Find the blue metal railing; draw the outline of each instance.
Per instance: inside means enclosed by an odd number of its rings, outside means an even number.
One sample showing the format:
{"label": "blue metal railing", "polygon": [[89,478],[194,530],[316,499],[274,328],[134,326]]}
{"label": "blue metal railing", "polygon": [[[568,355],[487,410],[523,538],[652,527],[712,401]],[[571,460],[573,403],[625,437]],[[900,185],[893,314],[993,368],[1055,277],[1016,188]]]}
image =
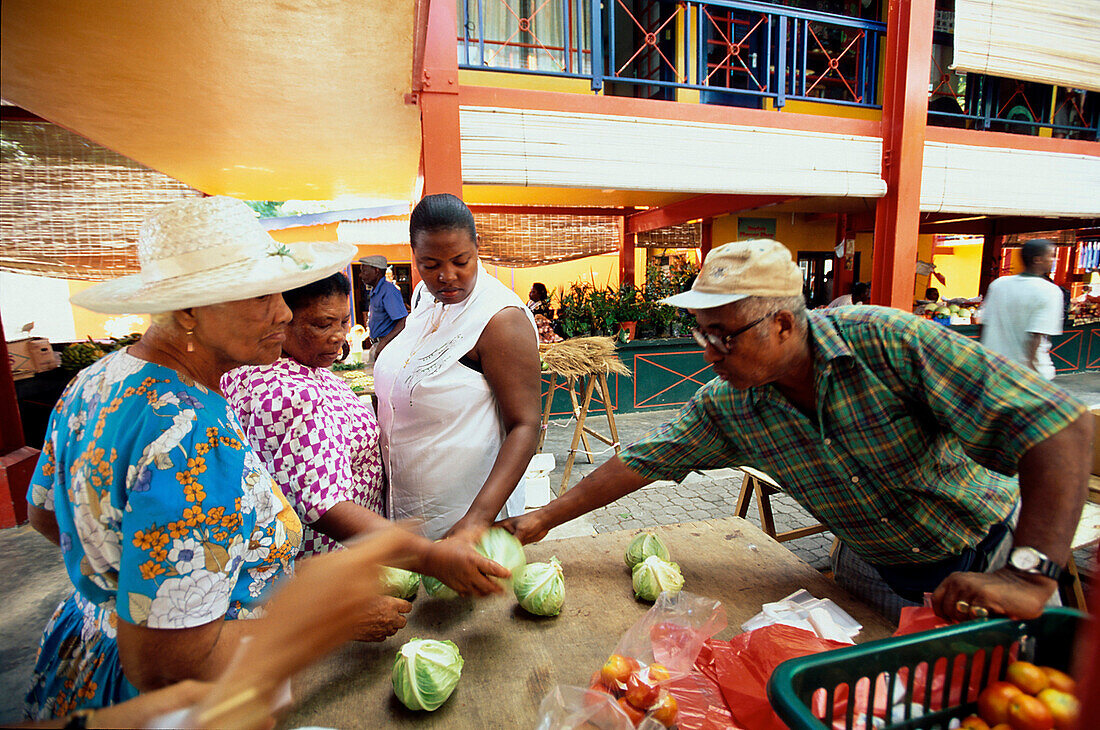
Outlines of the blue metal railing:
{"label": "blue metal railing", "polygon": [[[459,67],[586,79],[597,93],[674,100],[678,89],[698,90],[702,103],[760,107],[767,98],[780,108],[792,99],[881,108],[879,79],[886,27],[884,23],[749,0],[458,0]],[[929,112],[930,124],[1033,134],[1046,127],[1055,135],[1100,140],[1100,93],[1078,94],[1062,89],[1052,95],[1052,87],[971,74],[964,85],[948,73],[935,87]],[[938,33],[936,43],[950,44],[950,36]],[[953,107],[944,99],[958,99]]]}
{"label": "blue metal railing", "polygon": [[[644,0],[458,0],[459,63],[461,67],[590,79],[592,90],[601,92],[607,84],[638,87],[632,94],[654,95],[652,89],[695,89],[712,95],[708,103],[739,103],[737,99],[771,97],[781,107],[787,99],[810,99],[878,107],[876,81],[884,23],[760,3],[731,0],[682,1]],[[617,86],[610,93],[627,93]]]}

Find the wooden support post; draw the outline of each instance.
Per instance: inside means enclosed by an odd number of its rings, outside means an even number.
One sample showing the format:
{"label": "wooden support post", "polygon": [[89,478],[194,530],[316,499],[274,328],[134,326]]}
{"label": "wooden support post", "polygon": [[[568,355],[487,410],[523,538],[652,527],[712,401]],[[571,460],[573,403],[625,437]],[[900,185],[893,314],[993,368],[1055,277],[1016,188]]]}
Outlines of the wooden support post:
{"label": "wooden support post", "polygon": [[[569,482],[579,443],[583,441],[585,454],[589,463],[594,463],[593,456],[587,437],[589,435],[612,447],[617,455],[621,451],[606,373],[594,373],[578,378],[569,377],[571,395],[573,399],[576,422],[573,438],[566,460],[563,478],[558,494],[563,494],[569,487]],[[606,437],[587,426],[587,420],[591,405],[593,394],[597,387],[604,404],[610,435]],[[581,405],[577,405],[576,392],[573,388],[573,380],[583,384],[583,394]]]}
{"label": "wooden support post", "polygon": [[888,12],[882,121],[883,135],[883,176],[887,185],[886,195],[877,203],[873,255],[872,298],[873,303],[909,309],[913,299],[918,241],[921,184],[928,99],[934,0],[891,0]]}
{"label": "wooden support post", "polygon": [[38,449],[27,446],[22,426],[2,321],[0,321],[0,528],[14,527],[27,521],[26,493],[40,453]]}

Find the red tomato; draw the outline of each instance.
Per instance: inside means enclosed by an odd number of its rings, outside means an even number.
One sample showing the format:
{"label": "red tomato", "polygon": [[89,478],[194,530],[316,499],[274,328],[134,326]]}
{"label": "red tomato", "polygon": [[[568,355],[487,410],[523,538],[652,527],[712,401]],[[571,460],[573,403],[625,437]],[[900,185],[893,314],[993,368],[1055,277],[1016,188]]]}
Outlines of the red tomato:
{"label": "red tomato", "polygon": [[1073,694],[1076,690],[1076,682],[1071,676],[1066,673],[1050,667],[1040,667],[1048,679],[1049,687],[1060,691]]}
{"label": "red tomato", "polygon": [[976,715],[971,715],[962,720],[959,730],[990,730],[990,726],[986,722]]}
{"label": "red tomato", "polygon": [[632,673],[626,683],[626,688],[624,696],[631,705],[640,710],[647,711],[659,700],[660,690],[658,686],[650,684],[641,678],[638,673]]}
{"label": "red tomato", "polygon": [[625,683],[633,671],[638,668],[637,662],[631,658],[628,658],[618,654],[612,654],[602,667],[600,673],[604,683],[610,686],[615,686],[615,683]]}
{"label": "red tomato", "polygon": [[623,697],[618,700],[619,705],[627,715],[634,726],[636,726],[641,723],[645,716],[643,712],[634,707]]}
{"label": "red tomato", "polygon": [[667,668],[657,662],[648,666],[648,679],[652,682],[656,683],[663,682],[669,679],[670,675]]}
{"label": "red tomato", "polygon": [[1067,692],[1052,688],[1047,688],[1039,693],[1037,697],[1050,711],[1054,721],[1054,726],[1060,730],[1074,727],[1080,713],[1080,704],[1076,697]]}
{"label": "red tomato", "polygon": [[652,711],[652,717],[666,727],[671,727],[677,723],[678,706],[675,699],[670,693],[666,693],[656,707]]}
{"label": "red tomato", "polygon": [[1013,697],[1022,693],[1018,687],[1008,682],[998,681],[990,684],[981,692],[978,698],[978,707],[981,718],[993,725],[1007,722],[1008,716],[1008,704]]}
{"label": "red tomato", "polygon": [[608,694],[615,695],[617,688],[613,688],[607,685],[603,680],[601,672],[598,669],[592,676],[590,680],[589,689]]}
{"label": "red tomato", "polygon": [[1034,696],[1047,687],[1049,683],[1047,676],[1039,667],[1031,663],[1022,661],[1016,661],[1008,665],[1006,672],[1006,680],[1020,688],[1023,692]]}
{"label": "red tomato", "polygon": [[1049,709],[1039,700],[1035,697],[1022,693],[1010,699],[1008,711],[1008,721],[1013,730],[1052,730],[1054,726],[1054,719]]}
{"label": "red tomato", "polygon": [[1009,724],[1005,723],[999,723],[990,728],[990,730],[1012,730],[1012,728]]}

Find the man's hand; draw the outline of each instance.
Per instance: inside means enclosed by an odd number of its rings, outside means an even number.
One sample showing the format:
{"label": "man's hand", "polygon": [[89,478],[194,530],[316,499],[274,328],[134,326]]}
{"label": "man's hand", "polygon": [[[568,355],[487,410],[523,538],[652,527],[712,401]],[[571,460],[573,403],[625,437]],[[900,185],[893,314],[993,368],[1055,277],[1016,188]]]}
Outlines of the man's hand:
{"label": "man's hand", "polygon": [[437,578],[463,596],[483,596],[503,592],[502,586],[492,577],[507,578],[511,576],[511,572],[499,564],[477,553],[473,547],[470,533],[464,532],[432,544],[425,557],[426,567],[424,573]]}
{"label": "man's hand", "polygon": [[539,541],[545,537],[549,530],[541,519],[541,510],[536,510],[519,516],[508,518],[493,525],[509,531],[524,545]]}
{"label": "man's hand", "polygon": [[359,641],[372,642],[379,642],[394,634],[406,625],[406,619],[404,615],[410,611],[412,606],[408,601],[388,596],[373,596],[365,602],[361,610],[355,638]]}
{"label": "man's hand", "polygon": [[981,617],[983,608],[991,616],[1005,616],[1018,620],[1035,618],[1040,615],[1046,603],[1056,588],[1056,582],[1046,577],[1027,575],[1005,568],[988,573],[962,572],[951,573],[937,588],[933,594],[932,605],[936,614],[944,618],[960,621]]}

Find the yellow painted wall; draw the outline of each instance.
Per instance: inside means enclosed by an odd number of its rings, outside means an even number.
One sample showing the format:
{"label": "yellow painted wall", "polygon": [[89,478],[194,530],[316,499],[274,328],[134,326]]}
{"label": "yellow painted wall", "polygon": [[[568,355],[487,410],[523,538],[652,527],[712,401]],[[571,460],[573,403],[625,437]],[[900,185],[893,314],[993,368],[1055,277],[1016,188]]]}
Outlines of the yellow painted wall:
{"label": "yellow painted wall", "polygon": [[875,121],[881,121],[881,110],[877,109],[802,100],[787,100],[782,108],[777,109],[773,99],[765,99],[765,110],[776,110],[786,113],[802,114],[837,117]]}
{"label": "yellow painted wall", "polygon": [[[108,334],[105,328],[109,320],[128,315],[118,315],[97,313],[78,306],[72,306],[75,333],[77,339],[84,339],[89,336],[98,339],[106,338]],[[69,284],[70,297],[94,285],[94,282],[71,280]],[[140,324],[127,329],[133,331],[144,333],[150,323],[149,315],[140,315]]]}
{"label": "yellow painted wall", "polygon": [[[917,261],[931,262],[934,245],[935,235],[918,235],[918,250]],[[939,282],[929,275],[924,276],[916,275],[914,285],[914,300],[922,298],[926,289],[930,286],[940,288]],[[943,294],[943,290],[941,288],[941,298]]]}
{"label": "yellow painted wall", "polygon": [[[574,282],[583,281],[601,288],[609,286],[615,287],[619,286],[619,257],[617,253],[586,257],[572,261],[527,268],[515,268],[484,263],[488,271],[526,301],[531,285],[535,282],[542,282],[552,294],[557,290],[565,290]],[[638,285],[644,283],[646,260],[646,253],[644,249],[635,249],[635,277]]]}
{"label": "yellow painted wall", "polygon": [[[776,233],[775,238],[789,248],[794,253],[798,251],[825,251],[834,249],[836,225],[835,221],[827,219],[809,222],[800,214],[783,213],[774,215],[762,214],[744,216],[752,218],[776,218]],[[715,246],[737,240],[737,226],[738,216],[725,216],[714,220],[713,241]]]}
{"label": "yellow painted wall", "polygon": [[[982,246],[982,237],[976,237],[973,243],[963,243],[959,241],[952,241],[944,245],[953,248],[953,253],[948,255],[936,254],[932,261],[940,274],[945,277],[947,284],[930,284],[938,288],[943,299],[978,297],[981,268]],[[918,296],[923,294],[922,290]]]}
{"label": "yellow painted wall", "polygon": [[591,81],[587,79],[582,79],[521,73],[510,73],[506,71],[484,71],[459,69],[459,85],[558,92],[565,93],[592,94]]}

